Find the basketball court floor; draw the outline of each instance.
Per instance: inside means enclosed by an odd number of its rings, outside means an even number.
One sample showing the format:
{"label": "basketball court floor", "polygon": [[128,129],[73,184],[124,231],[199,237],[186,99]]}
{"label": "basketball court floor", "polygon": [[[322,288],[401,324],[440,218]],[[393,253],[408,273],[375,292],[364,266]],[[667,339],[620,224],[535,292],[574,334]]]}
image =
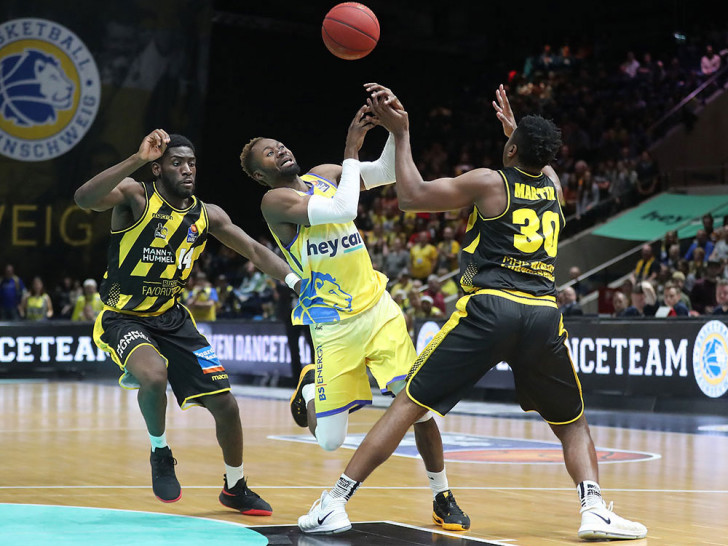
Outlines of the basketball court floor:
{"label": "basketball court floor", "polygon": [[[295,522],[323,492],[334,484],[355,448],[383,410],[379,406],[352,413],[346,445],[334,453],[322,451],[306,431],[293,424],[287,402],[291,390],[259,387],[236,387],[245,433],[245,468],[249,486],[273,505],[272,517],[245,517],[218,503],[224,469],[211,415],[199,407],[182,412],[169,396],[167,436],[174,453],[183,494],[179,503],[161,504],[151,492],[148,439],[134,394],[111,383],[84,381],[7,380],[0,382],[0,457],[0,544],[5,545],[234,545],[471,545],[548,546],[580,543],[576,533],[580,521],[577,496],[563,465],[559,446],[547,425],[535,414],[524,414],[515,404],[461,403],[447,418],[438,420],[443,436],[449,481],[459,504],[471,516],[472,528],[464,533],[443,532],[431,520],[432,496],[411,435],[407,436],[395,455],[366,481],[346,508],[354,527],[350,532],[328,537],[300,535]],[[725,416],[676,415],[586,410],[599,456],[603,494],[620,515],[643,522],[649,529],[648,538],[632,542],[637,545],[728,545],[728,409]],[[377,398],[374,405],[387,404],[387,399]]]}

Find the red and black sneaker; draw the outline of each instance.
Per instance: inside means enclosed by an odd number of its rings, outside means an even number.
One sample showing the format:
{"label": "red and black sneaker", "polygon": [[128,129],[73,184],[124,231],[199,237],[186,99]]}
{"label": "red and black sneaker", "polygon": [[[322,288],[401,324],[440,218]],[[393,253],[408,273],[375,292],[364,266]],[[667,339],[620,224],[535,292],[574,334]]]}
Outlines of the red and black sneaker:
{"label": "red and black sneaker", "polygon": [[225,506],[240,511],[243,515],[260,516],[268,516],[272,515],[272,507],[258,495],[247,487],[247,480],[244,478],[239,480],[233,488],[229,489],[225,475],[223,489],[219,496],[219,501]]}
{"label": "red and black sneaker", "polygon": [[151,451],[150,460],[152,472],[152,485],[155,496],[162,502],[169,503],[178,501],[181,497],[181,487],[179,481],[177,480],[174,467],[177,463],[176,459],[171,455],[173,454],[168,446],[163,448],[157,448]]}

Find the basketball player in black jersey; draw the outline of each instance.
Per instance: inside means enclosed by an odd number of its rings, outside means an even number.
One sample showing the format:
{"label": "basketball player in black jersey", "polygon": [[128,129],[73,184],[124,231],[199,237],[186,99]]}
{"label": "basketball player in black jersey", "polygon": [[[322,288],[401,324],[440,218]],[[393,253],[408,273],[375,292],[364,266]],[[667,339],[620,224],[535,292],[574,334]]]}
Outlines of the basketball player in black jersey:
{"label": "basketball player in black jersey", "polygon": [[408,114],[390,90],[377,84],[366,84],[371,109],[383,125],[394,135],[396,183],[400,209],[407,211],[436,212],[472,207],[461,255],[461,285],[466,295],[458,301],[455,312],[417,359],[408,376],[407,386],[367,435],[328,497],[337,500],[308,513],[308,520],[332,512],[342,521],[345,504],[365,478],[391,455],[411,425],[430,409],[444,416],[486,372],[503,360],[512,368],[519,402],[523,409],[538,411],[562,443],[565,462],[580,497],[582,519],[578,534],[583,539],[634,539],[646,536],[646,527],[615,515],[600,497],[596,453],[584,415],[580,384],[565,342],[567,336],[555,299],[554,269],[559,233],[565,222],[558,202],[561,190],[558,178],[549,165],[561,144],[560,132],[553,123],[538,116],[526,116],[517,127],[503,85],[496,92],[498,102],[493,104],[508,140],[503,150],[503,170],[476,169],[453,178],[423,181],[411,155]]}
{"label": "basketball player in black jersey", "polygon": [[[209,343],[198,331],[188,310],[179,303],[179,296],[196,260],[204,249],[209,234],[251,261],[264,272],[293,286],[297,278],[286,263],[235,225],[220,206],[202,203],[194,195],[197,167],[194,147],[187,138],[157,129],[146,136],[135,154],[93,177],[75,192],[75,201],[80,207],[100,212],[112,209],[111,238],[108,250],[108,265],[101,292],[105,307],[95,322],[94,339],[99,347],[108,352],[124,373],[119,382],[124,388],[139,389],[138,401],[153,446],[150,457],[154,493],[162,502],[176,502],[182,495],[174,469],[176,463],[165,437],[166,389],[168,380],[182,409],[195,405],[206,407],[214,417],[218,443],[222,449],[226,470],[220,503],[249,515],[271,515],[271,506],[248,488],[243,470],[243,436],[238,406],[230,390],[228,376]],[[129,176],[148,162],[152,162],[153,182],[138,182]]]}

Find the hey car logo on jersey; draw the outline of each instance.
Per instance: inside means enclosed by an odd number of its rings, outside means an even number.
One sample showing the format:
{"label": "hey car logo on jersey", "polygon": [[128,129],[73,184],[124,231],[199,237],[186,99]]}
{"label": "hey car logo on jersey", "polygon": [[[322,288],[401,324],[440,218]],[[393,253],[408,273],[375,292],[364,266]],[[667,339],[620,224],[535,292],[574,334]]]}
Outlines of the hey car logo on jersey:
{"label": "hey car logo on jersey", "polygon": [[340,254],[344,254],[364,248],[364,244],[358,231],[345,235],[340,238],[325,240],[319,242],[310,240],[306,242],[306,251],[308,256],[316,256],[321,255],[323,256],[334,257]]}
{"label": "hey car logo on jersey", "polygon": [[22,161],[44,161],[63,155],[75,146],[87,132],[95,118],[100,100],[100,79],[94,59],[85,45],[73,32],[56,22],[34,18],[22,18],[0,23],[0,154]]}

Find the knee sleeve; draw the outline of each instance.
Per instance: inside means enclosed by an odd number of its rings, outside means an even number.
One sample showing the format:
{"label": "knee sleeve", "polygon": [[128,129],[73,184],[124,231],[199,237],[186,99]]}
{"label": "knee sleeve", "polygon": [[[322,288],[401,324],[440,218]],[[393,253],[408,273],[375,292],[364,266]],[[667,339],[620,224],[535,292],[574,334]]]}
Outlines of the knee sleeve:
{"label": "knee sleeve", "polygon": [[346,438],[348,425],[348,411],[344,411],[339,413],[319,418],[317,420],[315,435],[318,443],[325,451],[333,451],[340,447],[344,442]]}

